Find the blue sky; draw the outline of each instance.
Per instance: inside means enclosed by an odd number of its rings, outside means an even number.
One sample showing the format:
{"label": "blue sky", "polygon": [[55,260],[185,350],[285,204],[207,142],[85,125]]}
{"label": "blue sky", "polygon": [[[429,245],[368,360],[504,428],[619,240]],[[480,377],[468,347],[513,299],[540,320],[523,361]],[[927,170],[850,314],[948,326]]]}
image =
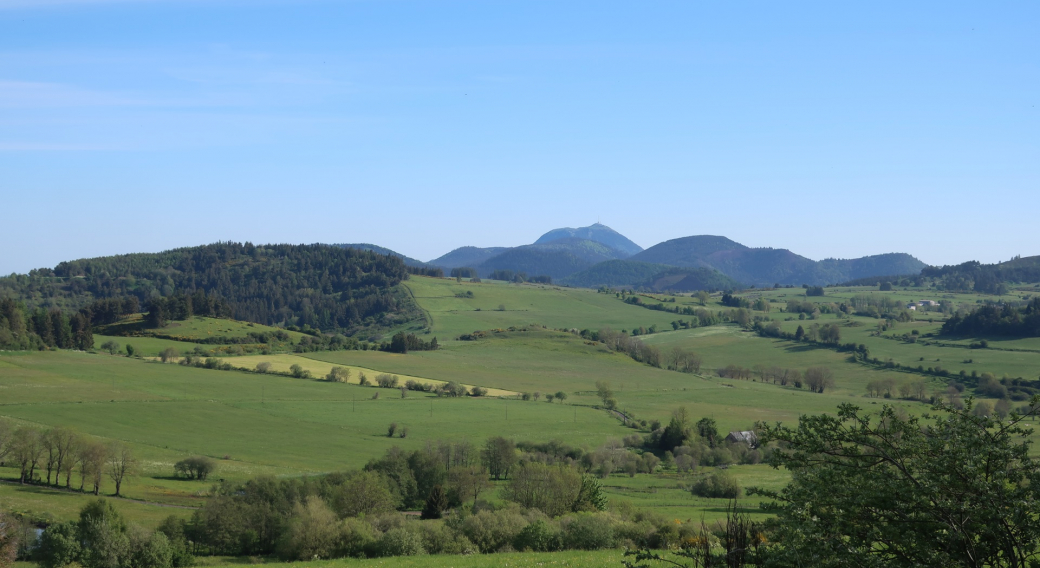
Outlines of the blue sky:
{"label": "blue sky", "polygon": [[748,245],[787,248],[814,259],[904,251],[936,264],[1040,254],[1036,213],[1040,193],[1040,3],[896,2],[715,2],[304,0],[0,0],[0,273],[7,274],[87,256],[159,250],[223,240],[262,242],[373,242],[425,261],[462,245],[501,246],[529,243],[551,228],[604,222],[645,247],[669,238],[718,233]]}

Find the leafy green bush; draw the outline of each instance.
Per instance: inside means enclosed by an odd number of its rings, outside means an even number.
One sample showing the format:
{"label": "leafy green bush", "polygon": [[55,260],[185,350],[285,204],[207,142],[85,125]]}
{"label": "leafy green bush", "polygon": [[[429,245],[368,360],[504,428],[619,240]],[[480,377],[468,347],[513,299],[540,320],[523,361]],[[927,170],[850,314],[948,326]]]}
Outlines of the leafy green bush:
{"label": "leafy green bush", "polygon": [[388,531],[381,536],[377,543],[376,548],[380,556],[388,557],[393,556],[409,556],[422,555],[426,554],[421,536],[415,532],[405,528],[396,528]]}
{"label": "leafy green bush", "polygon": [[588,514],[580,514],[566,518],[561,522],[565,546],[570,549],[593,550],[609,548],[614,545],[615,534],[612,519],[609,515],[602,513],[590,513]]}
{"label": "leafy green bush", "polygon": [[562,550],[563,546],[563,540],[562,535],[558,528],[549,522],[539,519],[523,528],[513,541],[514,548],[518,551],[550,552]]}
{"label": "leafy green bush", "polygon": [[377,538],[375,531],[369,522],[355,518],[348,518],[342,521],[337,546],[337,555],[360,558],[374,555]]}
{"label": "leafy green bush", "polygon": [[498,511],[484,510],[466,519],[462,525],[462,533],[483,553],[491,553],[511,544],[528,523],[519,513],[510,510]]}
{"label": "leafy green bush", "polygon": [[690,490],[695,495],[708,498],[721,498],[734,499],[741,496],[742,490],[736,480],[726,472],[722,471],[718,471],[698,481]]}

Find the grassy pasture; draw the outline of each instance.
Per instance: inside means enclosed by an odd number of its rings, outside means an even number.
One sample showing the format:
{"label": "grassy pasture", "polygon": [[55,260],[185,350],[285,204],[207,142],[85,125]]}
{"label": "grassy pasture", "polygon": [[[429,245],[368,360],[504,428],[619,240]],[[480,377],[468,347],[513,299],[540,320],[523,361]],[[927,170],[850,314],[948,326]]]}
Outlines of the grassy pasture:
{"label": "grassy pasture", "polygon": [[138,333],[146,335],[157,334],[175,337],[182,341],[200,340],[214,337],[243,338],[250,333],[257,333],[281,331],[290,336],[294,343],[306,335],[299,332],[288,331],[256,323],[199,316],[193,316],[187,320],[175,321],[170,322],[160,330],[143,328],[143,319],[139,316],[106,326],[103,330],[112,335],[134,334]]}
{"label": "grassy pasture", "polygon": [[157,357],[165,349],[172,348],[181,353],[190,352],[196,348],[200,348],[208,351],[213,349],[228,346],[209,345],[150,337],[129,337],[100,335],[94,334],[95,349],[100,351],[102,345],[109,341],[114,341],[120,345],[120,353],[125,354],[125,346],[130,343],[142,357]]}
{"label": "grassy pasture", "polygon": [[[36,486],[5,482],[0,484],[0,509],[21,513],[47,516],[56,520],[69,520],[78,519],[80,509],[90,501],[97,498],[92,495]],[[191,509],[173,506],[165,506],[138,502],[127,499],[109,499],[116,509],[126,517],[143,526],[153,528],[170,515],[181,517],[191,516]],[[17,471],[0,468],[0,474],[5,478],[17,477]]]}
{"label": "grassy pasture", "polygon": [[[572,443],[594,447],[627,433],[613,417],[591,408],[496,399],[444,399],[412,391],[402,400],[399,391],[251,373],[199,369],[111,356],[60,351],[0,356],[0,414],[24,423],[51,426],[63,425],[102,438],[131,443],[142,462],[142,479],[127,485],[129,497],[188,505],[200,484],[170,478],[174,461],[197,453],[220,459],[220,478],[243,479],[260,474],[295,475],[358,467],[395,445],[411,450],[433,440],[469,438],[476,444],[493,435],[539,440],[565,436]],[[410,429],[408,438],[387,438],[386,427],[392,421]]]}
{"label": "grassy pasture", "polygon": [[[132,445],[141,460],[141,473],[124,488],[130,498],[184,506],[197,506],[209,484],[171,478],[173,462],[200,453],[219,459],[218,478],[239,480],[260,474],[296,476],[357,467],[394,445],[413,450],[431,441],[467,439],[477,444],[494,434],[530,441],[558,440],[592,449],[635,432],[604,411],[594,409],[596,380],[610,382],[621,408],[642,418],[666,420],[672,410],[684,404],[694,417],[715,417],[721,431],[745,429],[758,420],[794,423],[801,414],[831,412],[843,401],[867,407],[883,402],[864,397],[867,381],[891,377],[900,382],[921,376],[848,362],[847,353],[761,337],[730,324],[672,332],[670,321],[689,317],[627,305],[611,294],[557,287],[414,277],[405,283],[431,321],[442,350],[401,355],[375,351],[343,351],[225,358],[234,366],[250,368],[263,361],[284,372],[294,363],[322,378],[334,364],[352,368],[351,385],[242,372],[206,370],[118,356],[57,351],[21,354],[0,353],[0,413],[23,424],[64,425],[105,440],[122,440]],[[991,341],[991,346],[1021,350],[965,349],[970,340],[939,340],[952,346],[909,344],[895,338],[916,328],[922,335],[938,330],[942,315],[929,311],[876,337],[876,319],[853,317],[854,327],[826,313],[816,323],[842,323],[842,342],[866,343],[874,356],[908,365],[940,366],[955,372],[963,368],[1032,378],[1040,366],[1040,340]],[[717,519],[723,504],[689,495],[674,472],[651,476],[614,474],[603,482],[610,499],[652,508],[679,519]],[[700,376],[652,368],[553,328],[625,329],[656,324],[660,332],[640,338],[666,352],[675,345],[697,351],[705,362]],[[362,387],[355,384],[359,374],[397,373],[401,380],[450,381],[491,388],[494,395],[507,396],[516,392],[568,392],[567,404],[500,399],[441,399],[421,393]],[[714,368],[730,365],[798,368],[821,365],[833,368],[837,387],[825,393],[712,376]],[[86,497],[42,489],[0,485],[0,506],[24,510],[50,510],[71,519]],[[877,290],[862,288],[828,289],[825,298],[805,298],[799,288],[758,292],[774,303],[770,314],[788,331],[814,323],[780,311],[789,298],[829,304]],[[620,552],[502,555],[492,557],[494,565],[618,565]],[[197,317],[163,333],[198,338],[266,330],[263,326]],[[307,563],[334,566],[487,566],[487,557],[423,557],[419,558]],[[96,336],[97,346],[110,338],[152,357],[171,345],[184,354],[199,344],[153,338]],[[780,487],[787,475],[761,465],[730,468],[742,486]],[[145,525],[182,510],[126,502],[127,514]],[[495,333],[476,341],[454,341],[458,335],[479,330],[543,324],[547,329]],[[884,292],[902,300],[949,299],[926,291]],[[385,429],[391,421],[409,429],[407,438],[387,438]],[[889,400],[915,414],[928,409],[922,403]],[[677,295],[675,305],[700,306],[695,298]],[[956,302],[973,305],[980,295],[953,295]],[[706,309],[724,310],[715,294]],[[13,470],[0,468],[0,477],[15,477]],[[473,299],[455,296],[473,290]],[[102,491],[112,491],[107,479]]]}
{"label": "grassy pasture", "polygon": [[[412,277],[405,284],[432,321],[431,334],[444,342],[473,331],[535,324],[555,328],[568,328],[573,327],[595,329],[606,327],[620,329],[656,325],[661,328],[674,319],[674,315],[625,304],[611,294],[601,294],[585,289],[528,284],[520,285],[494,281],[456,283],[455,279],[420,277]],[[473,291],[474,298],[458,298],[455,294]],[[503,311],[498,310],[499,305],[505,307]]]}

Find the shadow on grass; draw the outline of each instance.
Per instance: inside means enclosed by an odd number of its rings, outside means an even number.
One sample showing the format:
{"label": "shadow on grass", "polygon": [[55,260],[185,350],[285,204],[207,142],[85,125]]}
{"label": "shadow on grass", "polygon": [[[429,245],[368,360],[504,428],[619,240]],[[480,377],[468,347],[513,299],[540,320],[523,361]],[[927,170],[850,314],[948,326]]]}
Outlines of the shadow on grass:
{"label": "shadow on grass", "polygon": [[791,353],[801,353],[819,350],[834,351],[833,347],[824,346],[816,344],[799,343],[797,344],[790,344],[784,348],[785,351]]}

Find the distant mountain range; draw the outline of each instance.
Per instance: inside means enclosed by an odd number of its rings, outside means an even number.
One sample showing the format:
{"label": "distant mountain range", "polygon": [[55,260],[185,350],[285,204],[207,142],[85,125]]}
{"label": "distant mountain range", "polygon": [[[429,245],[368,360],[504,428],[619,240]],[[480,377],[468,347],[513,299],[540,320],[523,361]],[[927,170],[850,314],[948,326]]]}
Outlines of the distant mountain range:
{"label": "distant mountain range", "polygon": [[785,249],[751,248],[721,236],[702,235],[673,239],[645,249],[606,225],[597,223],[587,227],[554,229],[539,237],[533,244],[514,247],[462,247],[425,263],[372,244],[337,245],[399,256],[407,265],[438,267],[449,273],[454,268],[472,268],[485,277],[495,271],[507,270],[532,276],[549,276],[562,284],[586,287],[625,287],[675,291],[731,289],[749,285],[761,286],[784,285],[825,285],[881,275],[918,275],[926,265],[909,254],[892,253],[853,259],[829,259],[814,261]]}

